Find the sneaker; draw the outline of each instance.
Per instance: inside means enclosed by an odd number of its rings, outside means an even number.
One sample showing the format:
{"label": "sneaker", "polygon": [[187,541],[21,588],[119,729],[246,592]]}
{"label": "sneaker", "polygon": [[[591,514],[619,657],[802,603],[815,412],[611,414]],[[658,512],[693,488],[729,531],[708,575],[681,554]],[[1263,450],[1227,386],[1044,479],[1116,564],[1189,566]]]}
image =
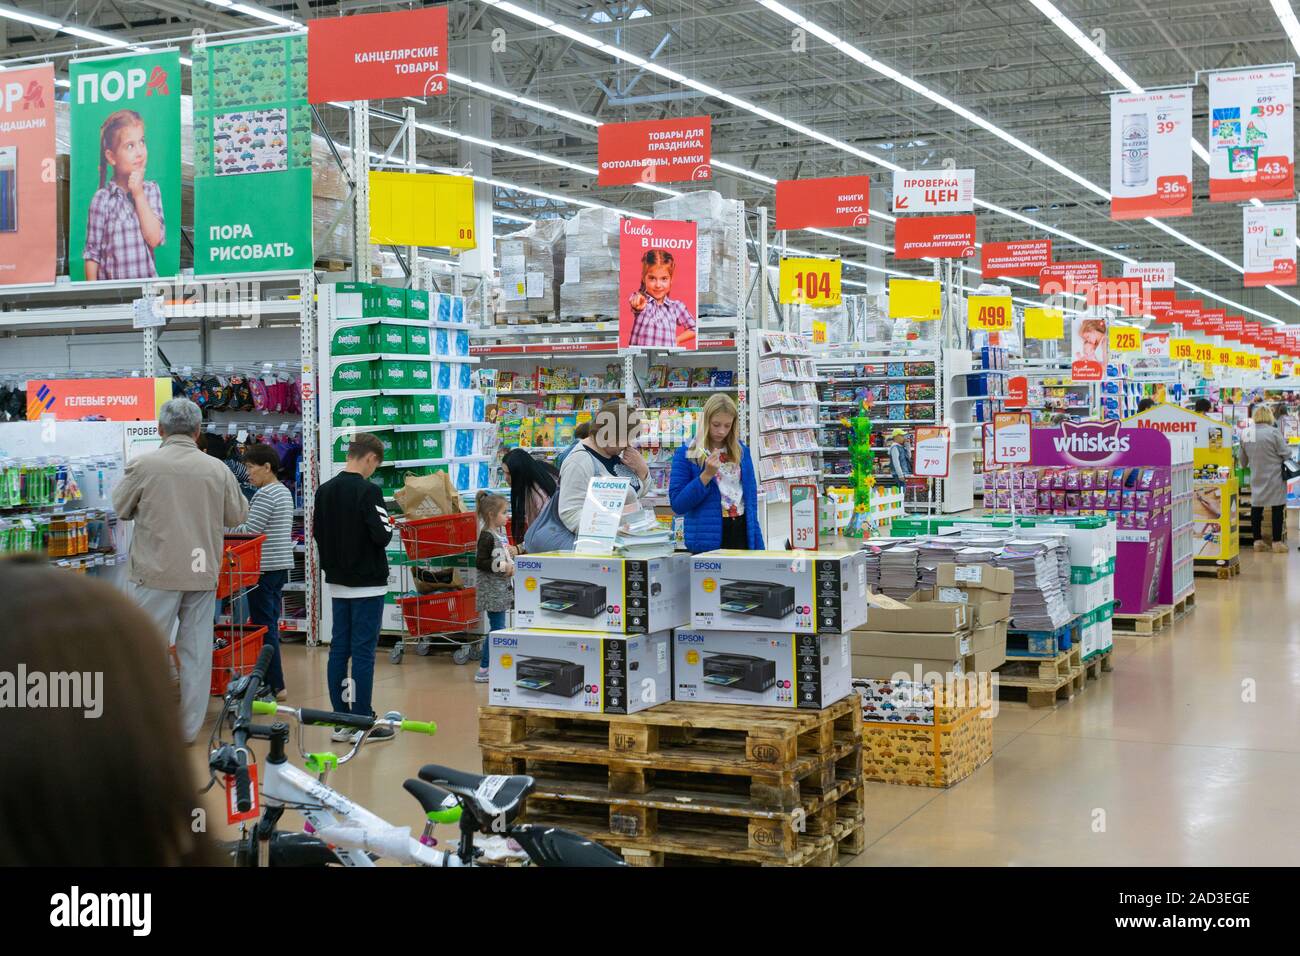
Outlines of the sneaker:
{"label": "sneaker", "polygon": [[489,680],[489,669],[480,667],[477,670],[474,677],[475,683],[487,683]]}
{"label": "sneaker", "polygon": [[368,742],[374,742],[390,740],[395,737],[395,732],[392,728],[386,727],[377,727],[372,729],[368,738]]}
{"label": "sneaker", "polygon": [[1253,545],[1253,549],[1258,552],[1263,552],[1268,550],[1268,544],[1262,540],[1256,540]]}
{"label": "sneaker", "polygon": [[1273,553],[1287,553],[1288,549],[1284,542],[1275,541],[1272,546]]}
{"label": "sneaker", "polygon": [[278,702],[285,702],[288,698],[287,689],[280,689],[275,695],[275,700]]}
{"label": "sneaker", "polygon": [[336,727],[330,737],[333,742],[342,742],[354,744],[360,739],[361,731],[343,727]]}

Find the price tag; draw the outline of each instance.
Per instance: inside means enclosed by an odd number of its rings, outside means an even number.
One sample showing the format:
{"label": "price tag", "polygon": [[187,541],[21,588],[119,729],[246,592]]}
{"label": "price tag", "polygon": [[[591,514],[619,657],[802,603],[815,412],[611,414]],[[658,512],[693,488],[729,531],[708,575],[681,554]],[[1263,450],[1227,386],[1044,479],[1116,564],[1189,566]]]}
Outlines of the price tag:
{"label": "price tag", "polygon": [[1233,362],[1233,350],[1229,348],[1215,347],[1213,363],[1216,367],[1226,368],[1232,366]]}
{"label": "price tag", "polygon": [[889,282],[889,318],[894,319],[909,319],[917,321],[935,321],[941,318],[941,284],[935,281],[915,279],[891,278]]}
{"label": "price tag", "polygon": [[827,341],[827,324],[823,321],[814,320],[812,324],[812,343],[815,345],[825,345]]}
{"label": "price tag", "polygon": [[236,439],[237,443],[242,444],[246,443],[248,436],[248,432],[244,429],[241,428],[236,435]]}
{"label": "price tag", "polygon": [[802,304],[817,308],[837,306],[841,304],[841,274],[842,264],[839,259],[828,259],[789,257],[781,259],[779,275],[779,302],[783,304]]}
{"label": "price tag", "polygon": [[914,474],[919,477],[943,478],[948,476],[949,470],[951,440],[949,427],[924,427],[918,426],[915,430]]}
{"label": "price tag", "polygon": [[260,797],[258,781],[258,764],[249,764],[247,768],[249,779],[249,788],[251,803],[249,810],[242,812],[238,810],[237,803],[238,795],[234,775],[229,774],[225,775],[225,779],[227,798],[227,822],[232,825],[245,820],[256,819],[260,814]]}
{"label": "price tag", "polygon": [[1235,369],[1247,369],[1247,354],[1241,350],[1229,350],[1231,353],[1231,366]]}
{"label": "price tag", "polygon": [[1030,449],[1030,439],[1031,419],[1028,413],[995,413],[993,427],[994,448],[992,457],[997,464],[1027,464],[1031,462]]}
{"label": "price tag", "polygon": [[1064,316],[1062,311],[1055,309],[1026,307],[1025,312],[1025,338],[1040,340],[1057,340],[1062,338],[1064,334]]}
{"label": "price tag", "polygon": [[132,324],[134,329],[140,329],[162,327],[167,323],[164,313],[162,296],[144,297],[133,300],[133,317]]}
{"label": "price tag", "polygon": [[970,296],[967,300],[967,309],[968,329],[987,331],[1008,331],[1012,329],[1013,310],[1011,298],[1007,296]]}
{"label": "price tag", "polygon": [[790,489],[790,523],[792,548],[802,550],[817,550],[819,546],[818,529],[818,509],[817,486],[813,484],[791,484]]}
{"label": "price tag", "polygon": [[1193,348],[1192,361],[1203,364],[1213,364],[1214,356],[1214,347],[1208,344],[1194,343]]}
{"label": "price tag", "polygon": [[1261,366],[1260,356],[1253,353],[1242,353],[1243,369],[1254,371],[1259,371]]}
{"label": "price tag", "polygon": [[1111,352],[1137,352],[1141,350],[1141,331],[1136,328],[1111,324],[1109,328],[1109,343]]}
{"label": "price tag", "polygon": [[1283,376],[1285,369],[1285,364],[1282,359],[1274,358],[1271,361],[1271,371],[1274,376]]}

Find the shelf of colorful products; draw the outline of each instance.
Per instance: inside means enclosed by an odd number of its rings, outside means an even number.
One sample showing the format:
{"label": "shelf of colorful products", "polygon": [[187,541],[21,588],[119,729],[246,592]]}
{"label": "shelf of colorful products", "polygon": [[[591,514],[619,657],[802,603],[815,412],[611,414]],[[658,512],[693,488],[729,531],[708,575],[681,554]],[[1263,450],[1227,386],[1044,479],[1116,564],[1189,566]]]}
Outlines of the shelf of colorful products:
{"label": "shelf of colorful products", "polygon": [[116,514],[108,507],[75,507],[84,498],[73,472],[84,469],[87,473],[102,466],[101,456],[67,459],[52,457],[0,459],[0,555],[46,553],[54,566],[82,572],[98,567],[112,567],[126,557],[118,552],[115,540]]}
{"label": "shelf of colorful products", "polygon": [[[870,531],[866,536],[887,536],[894,520],[906,516],[903,488],[877,485],[872,490],[865,520]],[[819,533],[824,537],[840,534],[849,526],[854,514],[853,488],[846,486],[835,486],[827,485],[822,500],[819,523]]]}
{"label": "shelf of colorful products", "polygon": [[793,483],[816,484],[823,470],[821,462],[822,445],[818,438],[818,385],[825,380],[818,372],[811,344],[806,337],[794,333],[774,331],[760,331],[754,336],[752,366],[757,396],[753,451],[760,490],[768,504],[790,501],[789,485]]}

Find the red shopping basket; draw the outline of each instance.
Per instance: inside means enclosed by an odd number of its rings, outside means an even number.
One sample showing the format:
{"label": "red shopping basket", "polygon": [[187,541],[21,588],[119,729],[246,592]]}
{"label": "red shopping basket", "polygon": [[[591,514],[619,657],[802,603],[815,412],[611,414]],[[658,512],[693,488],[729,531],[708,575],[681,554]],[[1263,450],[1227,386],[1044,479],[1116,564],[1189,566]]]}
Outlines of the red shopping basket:
{"label": "red shopping basket", "polygon": [[237,677],[251,672],[262,648],[267,631],[266,626],[240,625],[219,625],[214,628],[214,637],[224,639],[228,642],[226,648],[214,649],[210,692],[212,696],[223,696],[229,683]]}
{"label": "red shopping basket", "polygon": [[225,534],[224,547],[216,594],[219,600],[243,589],[255,586],[259,580],[262,549],[266,536],[262,534]]}
{"label": "red shopping basket", "polygon": [[473,587],[435,592],[429,594],[397,598],[408,633],[413,636],[463,631],[473,626],[479,617],[476,607],[476,592]]}
{"label": "red shopping basket", "polygon": [[477,519],[474,511],[414,519],[401,518],[396,521],[403,545],[410,559],[417,560],[461,554],[474,547],[477,539]]}

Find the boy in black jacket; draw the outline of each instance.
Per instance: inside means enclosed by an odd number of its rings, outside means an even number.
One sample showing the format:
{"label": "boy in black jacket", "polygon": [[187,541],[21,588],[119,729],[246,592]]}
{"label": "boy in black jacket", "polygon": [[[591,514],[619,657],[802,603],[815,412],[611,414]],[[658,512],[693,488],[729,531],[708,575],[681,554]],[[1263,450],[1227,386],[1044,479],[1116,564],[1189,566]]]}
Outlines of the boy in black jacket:
{"label": "boy in black jacket", "polygon": [[[332,638],[327,667],[327,681],[334,711],[370,716],[376,650],[388,584],[388,567],[385,549],[391,539],[394,526],[385,507],[382,490],[368,479],[383,462],[384,446],[373,434],[359,433],[350,442],[344,471],[322,484],[316,492],[312,531],[332,602]],[[336,727],[332,740],[353,741],[361,732]],[[392,739],[393,731],[383,727],[374,729],[369,740]],[[345,696],[344,687],[350,658],[354,693]]]}

